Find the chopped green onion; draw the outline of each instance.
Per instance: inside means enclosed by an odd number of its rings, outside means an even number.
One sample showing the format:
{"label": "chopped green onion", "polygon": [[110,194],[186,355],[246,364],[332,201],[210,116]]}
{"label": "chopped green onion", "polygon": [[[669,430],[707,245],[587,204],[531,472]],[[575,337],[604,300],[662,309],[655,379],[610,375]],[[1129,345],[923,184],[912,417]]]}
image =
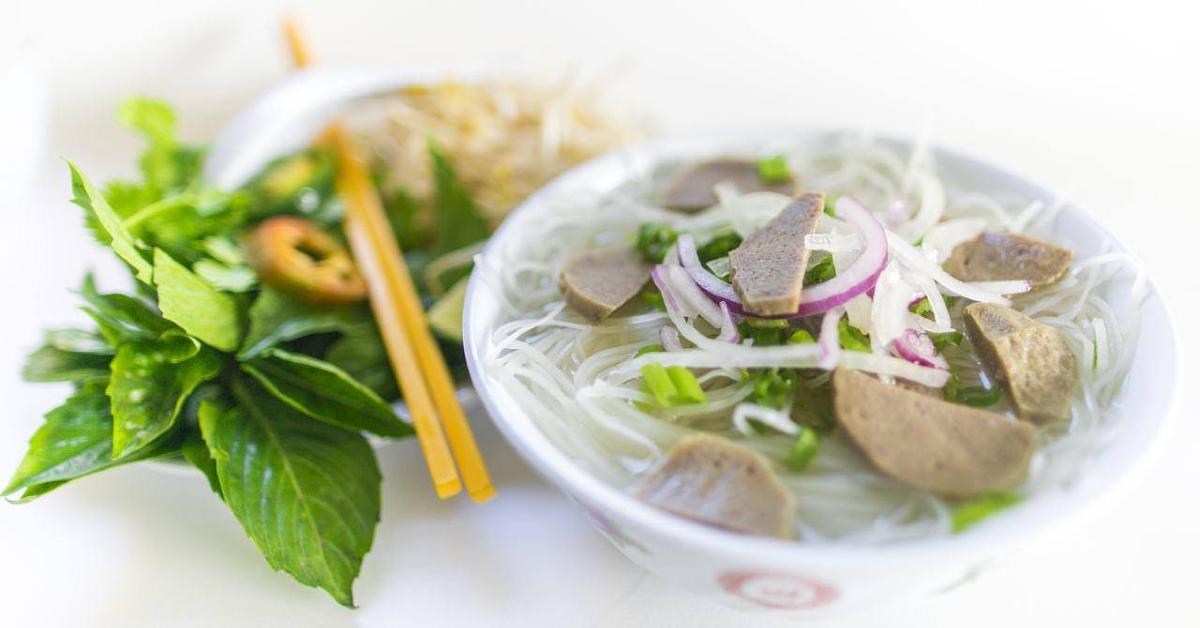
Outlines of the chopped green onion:
{"label": "chopped green onion", "polygon": [[674,243],[680,233],[665,225],[653,223],[642,223],[639,228],[634,241],[634,246],[648,262],[661,263],[669,249]]}
{"label": "chopped green onion", "polygon": [[831,217],[836,217],[835,202],[835,198],[831,195],[827,195],[825,198],[823,211],[827,215]]}
{"label": "chopped green onion", "polygon": [[782,460],[782,464],[793,471],[799,472],[804,470],[816,456],[820,448],[821,439],[816,430],[801,426],[799,434],[786,457]]}
{"label": "chopped green onion", "polygon": [[982,408],[994,406],[1000,401],[1001,391],[1000,387],[986,388],[982,386],[967,386],[957,388],[954,395],[954,400],[958,402],[969,406]]}
{"label": "chopped green onion", "polygon": [[997,513],[1017,504],[1023,499],[1021,495],[1009,492],[991,492],[961,503],[953,507],[951,515],[953,532],[958,533]]}
{"label": "chopped green onion", "polygon": [[784,183],[790,180],[791,176],[787,160],[785,156],[781,155],[777,155],[772,157],[757,160],[757,167],[759,176],[764,182],[771,183]]}
{"label": "chopped green onion", "polygon": [[702,403],[706,402],[706,396],[694,375],[686,368],[679,366],[665,367],[659,364],[646,364],[641,369],[643,380],[643,389],[652,396],[659,407],[665,408],[692,403]]}
{"label": "chopped green onion", "polygon": [[799,382],[798,370],[793,369],[770,368],[766,369],[743,370],[743,381],[751,383],[753,387],[749,400],[755,404],[777,409],[781,409],[787,406],[794,396]]}
{"label": "chopped green onion", "polygon": [[697,252],[699,258],[702,263],[706,263],[712,260],[726,256],[735,249],[742,243],[742,237],[736,232],[732,231],[729,231],[718,234],[702,245],[698,247]]}
{"label": "chopped green onion", "polygon": [[798,329],[789,336],[786,343],[792,345],[801,344],[808,344],[815,343],[816,340],[810,332],[804,329]]}
{"label": "chopped green onion", "polygon": [[754,325],[750,323],[750,318],[739,323],[738,327],[740,335],[743,339],[747,338],[751,340],[754,346],[770,346],[782,344],[784,329],[776,327],[763,327]]}
{"label": "chopped green onion", "polygon": [[1002,392],[999,386],[988,388],[979,385],[963,386],[958,368],[952,366],[950,370],[950,377],[943,390],[943,396],[948,401],[981,408],[993,406],[1000,401]]}
{"label": "chopped green onion", "polygon": [[807,269],[804,280],[804,285],[808,286],[821,283],[829,280],[836,276],[836,272],[831,255],[827,255],[819,262]]}
{"label": "chopped green onion", "polygon": [[666,368],[659,364],[646,364],[640,368],[643,379],[643,387],[655,400],[660,407],[670,407],[673,403],[675,395],[675,387],[671,380]]}
{"label": "chopped green onion", "polygon": [[839,343],[843,349],[861,352],[870,352],[871,348],[868,336],[853,326],[849,324],[848,319],[844,318],[838,322],[838,331]]}
{"label": "chopped green onion", "polygon": [[646,354],[660,352],[664,351],[663,345],[656,343],[649,345],[643,347],[636,352],[635,357],[641,356]]}
{"label": "chopped green onion", "polygon": [[667,373],[675,389],[677,405],[689,403],[706,403],[706,396],[695,376],[690,370],[681,366],[671,366],[667,368]]}
{"label": "chopped green onion", "polygon": [[787,319],[758,318],[748,317],[744,321],[749,327],[763,329],[784,329],[788,328],[790,323]]}
{"label": "chopped green onion", "polygon": [[661,311],[666,311],[666,306],[662,295],[651,282],[639,295],[639,298],[645,303]]}
{"label": "chopped green onion", "polygon": [[934,333],[928,334],[932,341],[937,352],[940,353],[944,351],[947,346],[960,346],[964,339],[964,333],[957,331],[944,333]]}

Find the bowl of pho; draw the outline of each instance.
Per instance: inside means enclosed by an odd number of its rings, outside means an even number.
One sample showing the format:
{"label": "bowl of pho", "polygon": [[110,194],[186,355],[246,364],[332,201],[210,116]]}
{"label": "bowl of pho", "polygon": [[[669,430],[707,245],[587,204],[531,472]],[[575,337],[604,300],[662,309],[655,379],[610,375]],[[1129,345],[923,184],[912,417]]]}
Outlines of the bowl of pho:
{"label": "bowl of pho", "polygon": [[1173,326],[1162,301],[1129,252],[1088,214],[1035,183],[975,159],[934,146],[852,133],[781,131],[662,140],[619,150],[569,171],[519,205],[477,258],[464,309],[464,343],[474,385],[495,422],[520,453],[583,508],[592,522],[631,560],[672,583],[732,605],[803,616],[834,613],[910,593],[944,590],[1053,526],[1074,524],[1118,493],[1143,463],[1171,413],[1177,371]]}

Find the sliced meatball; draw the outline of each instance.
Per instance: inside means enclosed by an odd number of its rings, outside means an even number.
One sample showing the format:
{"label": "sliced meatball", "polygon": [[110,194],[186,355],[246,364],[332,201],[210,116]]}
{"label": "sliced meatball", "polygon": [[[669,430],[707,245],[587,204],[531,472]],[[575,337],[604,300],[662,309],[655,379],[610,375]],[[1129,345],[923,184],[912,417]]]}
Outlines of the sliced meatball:
{"label": "sliced meatball", "polygon": [[786,315],[795,312],[798,308],[810,251],[805,245],[805,236],[815,232],[824,206],[824,193],[805,193],[798,197],[769,222],[746,238],[741,245],[730,253],[731,282],[747,312],[762,316]]}
{"label": "sliced meatball", "polygon": [[756,453],[722,438],[706,435],[697,435],[682,439],[662,462],[643,479],[637,490],[637,496],[644,501],[664,510],[706,524],[741,533],[789,539],[793,535],[794,499],[790,492],[780,483],[766,460]]}
{"label": "sliced meatball", "polygon": [[756,163],[748,160],[725,158],[706,161],[684,169],[677,174],[669,186],[664,202],[665,206],[671,209],[687,212],[696,212],[717,204],[718,200],[713,189],[718,183],[727,182],[733,184],[742,194],[758,191],[769,191],[791,196],[797,191],[796,181],[790,177],[787,181],[773,183],[764,181],[761,177]]}
{"label": "sliced meatball", "polygon": [[566,303],[576,311],[595,322],[600,322],[637,295],[650,278],[650,266],[635,249],[625,244],[592,250],[569,259],[562,268],[559,279],[559,287]]}
{"label": "sliced meatball", "polygon": [[1003,384],[1019,418],[1040,425],[1062,421],[1068,418],[1071,399],[1080,382],[1076,359],[1065,339],[1059,331],[1010,308],[994,304],[972,303],[964,311],[969,337],[991,376]]}
{"label": "sliced meatball", "polygon": [[986,281],[1029,280],[1034,290],[1055,284],[1067,273],[1074,253],[1069,249],[1024,235],[999,232],[985,232],[973,240],[965,242],[954,248],[944,265],[944,269],[950,274],[963,281]]}
{"label": "sliced meatball", "polygon": [[1035,430],[1031,425],[994,413],[951,403],[885,383],[867,374],[839,367],[833,372],[834,410],[837,422],[875,467],[888,476],[906,484],[950,497],[965,498],[989,491],[1013,488],[1024,479],[1035,444]]}

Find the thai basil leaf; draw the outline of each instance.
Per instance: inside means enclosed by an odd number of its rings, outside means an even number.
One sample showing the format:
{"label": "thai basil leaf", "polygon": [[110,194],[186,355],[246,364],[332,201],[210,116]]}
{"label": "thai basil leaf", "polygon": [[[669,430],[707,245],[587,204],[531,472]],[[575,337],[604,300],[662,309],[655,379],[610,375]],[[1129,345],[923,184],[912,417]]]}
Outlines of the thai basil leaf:
{"label": "thai basil leaf", "polygon": [[226,503],[273,568],[287,572],[302,584],[322,588],[342,605],[353,606],[352,585],[360,570],[363,556],[369,551],[380,514],[380,475],[374,453],[362,435],[307,418],[249,381],[238,380],[232,385],[237,404],[226,409],[208,402],[201,412],[201,432],[213,458]]}
{"label": "thai basil leaf", "polygon": [[45,345],[64,351],[96,355],[112,355],[116,352],[104,337],[94,332],[70,328],[52,329],[44,331]]}
{"label": "thai basil leaf", "polygon": [[252,269],[244,265],[231,266],[209,259],[202,259],[193,264],[193,271],[210,285],[218,290],[237,293],[246,292],[254,288],[258,283],[256,274]]}
{"label": "thai basil leaf", "polygon": [[221,359],[211,351],[201,351],[189,357],[182,357],[182,344],[173,340],[156,341],[135,341],[121,346],[111,364],[112,375],[107,390],[114,420],[112,432],[112,458],[121,458],[131,455],[149,445],[173,427],[187,397],[200,384],[217,376],[221,369]]}
{"label": "thai basil leaf", "polygon": [[107,376],[109,371],[108,364],[112,356],[100,354],[66,351],[48,344],[36,350],[28,356],[21,373],[23,380],[31,382],[79,381],[90,378]]}
{"label": "thai basil leaf", "polygon": [[431,140],[428,147],[433,172],[436,193],[434,207],[437,225],[437,239],[432,251],[435,258],[451,251],[457,250],[485,239],[489,236],[490,230],[487,222],[467,189],[461,184],[453,167],[449,161]]}
{"label": "thai basil leaf", "polygon": [[86,304],[83,311],[91,317],[97,325],[101,334],[110,345],[114,346],[135,339],[155,338],[174,327],[170,322],[166,320],[151,306],[140,299],[122,294],[98,294],[92,276],[87,274],[80,292]]}
{"label": "thai basil leaf", "polygon": [[262,386],[288,405],[313,418],[341,428],[356,431],[369,431],[379,435],[397,437],[411,435],[413,431],[410,425],[400,420],[388,404],[372,391],[332,364],[318,359],[277,349],[270,349],[242,365],[243,370],[257,379]]}
{"label": "thai basil leaf", "polygon": [[177,324],[187,333],[220,350],[230,352],[236,349],[240,335],[240,323],[236,300],[229,295],[218,291],[160,249],[154,249],[154,282],[158,289],[158,304],[163,317]]}
{"label": "thai basil leaf", "polygon": [[248,360],[268,349],[288,341],[314,334],[341,331],[369,319],[364,310],[356,308],[321,308],[310,306],[270,288],[264,286],[249,311],[249,329],[238,355],[240,360]]}
{"label": "thai basil leaf", "polygon": [[144,248],[129,232],[125,227],[120,216],[109,206],[104,196],[99,193],[73,163],[68,161],[72,182],[75,203],[89,212],[96,220],[103,232],[110,239],[108,243],[117,255],[132,267],[135,277],[140,281],[148,284],[152,281],[153,267],[143,252]]}
{"label": "thai basil leaf", "polygon": [[2,495],[8,496],[20,492],[19,501],[26,501],[52,490],[71,480],[116,466],[152,457],[170,454],[175,448],[173,440],[168,437],[126,458],[116,460],[111,457],[113,425],[109,399],[105,392],[105,380],[93,380],[83,385],[62,405],[46,414],[44,423],[31,438],[28,451]]}
{"label": "thai basil leaf", "polygon": [[324,357],[326,361],[338,366],[355,380],[369,388],[385,400],[396,400],[401,395],[382,340],[372,322],[366,322],[344,329],[342,338],[330,346]]}
{"label": "thai basil leaf", "polygon": [[[184,440],[180,448],[180,452],[185,459],[204,474],[213,492],[222,497],[222,491],[220,485],[215,461],[212,457],[207,446],[198,432],[190,432]],[[211,403],[206,402],[201,404],[200,409],[201,413],[212,410],[205,410],[211,408],[215,409],[219,407]]]}

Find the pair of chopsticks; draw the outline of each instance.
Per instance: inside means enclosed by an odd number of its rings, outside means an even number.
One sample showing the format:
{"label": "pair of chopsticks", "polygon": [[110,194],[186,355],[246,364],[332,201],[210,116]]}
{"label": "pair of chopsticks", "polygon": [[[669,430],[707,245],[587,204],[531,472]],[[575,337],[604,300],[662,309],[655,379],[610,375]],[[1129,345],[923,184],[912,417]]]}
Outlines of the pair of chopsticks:
{"label": "pair of chopsticks", "polygon": [[[353,138],[342,123],[335,121],[325,130],[325,136],[335,149],[337,160],[336,187],[346,207],[344,227],[355,260],[368,285],[369,300],[399,385],[412,416],[412,422],[438,496],[444,500],[460,492],[464,484],[470,497],[480,503],[495,497],[495,491],[462,408],[455,394],[454,382],[429,328],[411,276],[384,212],[380,198]],[[295,66],[303,68],[314,62],[311,50],[297,23],[291,19],[284,21],[284,31]]]}

